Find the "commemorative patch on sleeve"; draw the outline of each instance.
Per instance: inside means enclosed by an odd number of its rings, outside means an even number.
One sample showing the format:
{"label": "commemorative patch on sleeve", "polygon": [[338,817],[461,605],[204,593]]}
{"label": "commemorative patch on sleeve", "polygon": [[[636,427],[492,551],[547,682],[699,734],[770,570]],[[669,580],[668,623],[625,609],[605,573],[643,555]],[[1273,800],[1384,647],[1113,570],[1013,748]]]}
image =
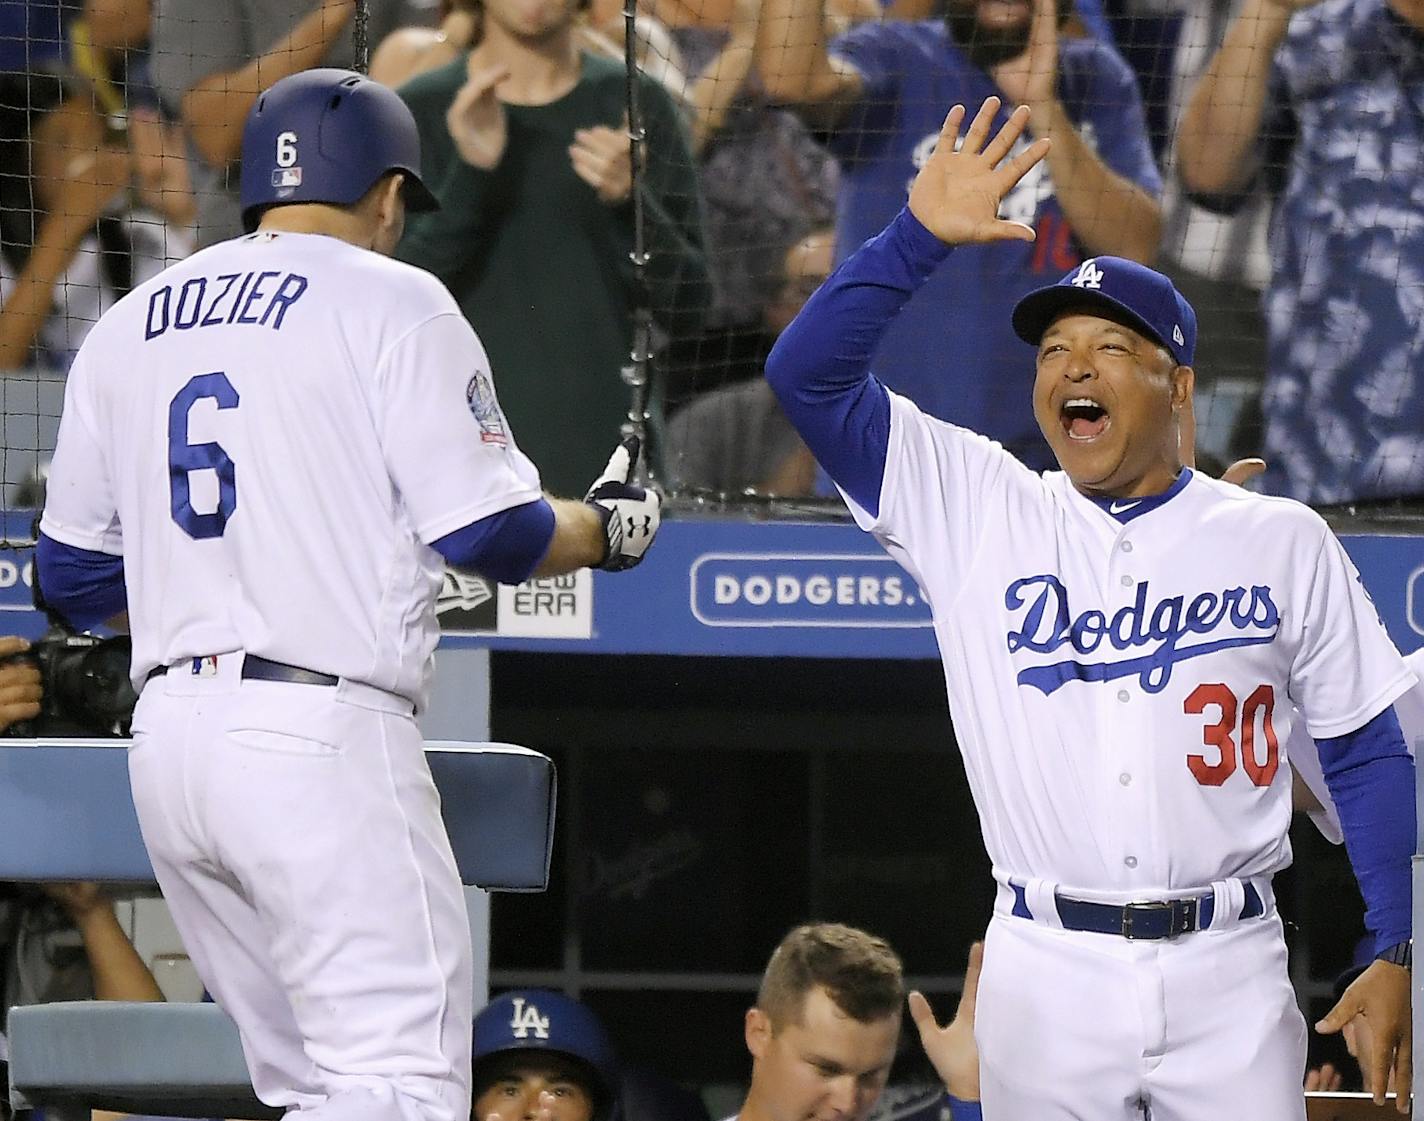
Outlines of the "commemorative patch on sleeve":
{"label": "commemorative patch on sleeve", "polygon": [[499,406],[492,382],[487,372],[479,369],[467,384],[466,393],[467,405],[479,425],[481,442],[504,447],[509,444],[506,423]]}

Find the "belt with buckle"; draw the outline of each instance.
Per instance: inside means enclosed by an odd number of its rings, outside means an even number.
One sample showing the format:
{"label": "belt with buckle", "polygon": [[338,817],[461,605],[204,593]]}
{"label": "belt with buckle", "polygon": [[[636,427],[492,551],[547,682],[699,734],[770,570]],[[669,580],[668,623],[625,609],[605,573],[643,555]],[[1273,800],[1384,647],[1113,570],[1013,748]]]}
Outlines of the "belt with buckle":
{"label": "belt with buckle", "polygon": [[[1057,910],[1064,929],[1119,935],[1130,940],[1161,940],[1203,929],[1211,924],[1215,907],[1215,893],[1180,899],[1112,905],[1073,899],[1055,894]],[[1238,919],[1260,917],[1264,912],[1262,899],[1255,887],[1249,883],[1244,886],[1245,901]]]}
{"label": "belt with buckle", "polygon": [[[339,677],[248,654],[243,659],[240,676],[243,680],[256,680],[333,687],[339,683]],[[159,666],[149,672],[146,680],[165,675],[170,671],[170,666]],[[193,659],[196,674],[198,664],[204,659]]]}

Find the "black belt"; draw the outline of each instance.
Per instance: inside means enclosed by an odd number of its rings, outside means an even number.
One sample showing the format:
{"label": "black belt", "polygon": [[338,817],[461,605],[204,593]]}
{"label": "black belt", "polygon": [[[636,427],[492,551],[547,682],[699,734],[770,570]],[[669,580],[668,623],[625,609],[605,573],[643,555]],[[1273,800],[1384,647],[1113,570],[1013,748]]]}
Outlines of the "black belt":
{"label": "black belt", "polygon": [[[1161,940],[1204,929],[1211,924],[1215,908],[1215,893],[1179,899],[1114,905],[1073,899],[1055,893],[1056,908],[1063,927],[1069,930],[1117,935],[1132,940]],[[1254,886],[1248,883],[1244,887],[1244,903],[1238,919],[1257,918],[1265,913],[1262,898]],[[1024,886],[1010,882],[1015,897],[1012,912],[1015,916],[1032,919]]]}
{"label": "black belt", "polygon": [[[1131,940],[1161,940],[1203,929],[1211,924],[1215,907],[1214,892],[1199,896],[1173,900],[1112,905],[1071,899],[1054,895],[1059,916],[1065,929],[1118,935]],[[1258,917],[1264,913],[1263,901],[1254,886],[1246,884],[1245,901],[1238,918],[1243,919]]]}
{"label": "black belt", "polygon": [[[267,659],[251,654],[245,654],[239,676],[245,680],[258,680],[331,687],[339,684],[339,677]],[[169,672],[170,666],[159,666],[149,672],[146,680],[165,675]],[[194,659],[195,668],[203,659]],[[220,657],[230,657],[235,655],[220,655]]]}

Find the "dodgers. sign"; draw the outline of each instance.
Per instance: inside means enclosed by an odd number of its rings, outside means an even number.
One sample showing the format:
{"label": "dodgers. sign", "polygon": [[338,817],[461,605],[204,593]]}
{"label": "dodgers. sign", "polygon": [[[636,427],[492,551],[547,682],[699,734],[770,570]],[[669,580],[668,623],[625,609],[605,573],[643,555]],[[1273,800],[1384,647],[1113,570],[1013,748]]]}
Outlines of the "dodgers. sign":
{"label": "dodgers. sign", "polygon": [[886,555],[850,553],[808,555],[789,553],[709,553],[698,557],[691,566],[691,612],[698,622],[711,627],[761,628],[766,627],[917,628],[931,626],[930,612],[911,578]]}

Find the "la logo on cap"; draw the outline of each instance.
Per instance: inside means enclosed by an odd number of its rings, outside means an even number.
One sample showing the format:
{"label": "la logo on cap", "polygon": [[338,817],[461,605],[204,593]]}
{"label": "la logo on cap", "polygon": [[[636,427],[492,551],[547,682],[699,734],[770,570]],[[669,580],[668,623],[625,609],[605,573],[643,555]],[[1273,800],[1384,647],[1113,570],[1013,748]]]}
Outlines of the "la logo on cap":
{"label": "la logo on cap", "polygon": [[516,997],[513,1001],[513,1014],[510,1024],[514,1037],[520,1039],[527,1039],[532,1031],[535,1038],[546,1040],[549,1038],[549,1017],[541,1017],[535,1005],[527,1005],[523,997]]}
{"label": "la logo on cap", "polygon": [[1185,346],[1185,341],[1180,325],[1174,325],[1172,335],[1173,341],[1180,346]]}
{"label": "la logo on cap", "polygon": [[1070,283],[1080,288],[1100,289],[1104,273],[1096,266],[1094,258],[1084,261]]}

